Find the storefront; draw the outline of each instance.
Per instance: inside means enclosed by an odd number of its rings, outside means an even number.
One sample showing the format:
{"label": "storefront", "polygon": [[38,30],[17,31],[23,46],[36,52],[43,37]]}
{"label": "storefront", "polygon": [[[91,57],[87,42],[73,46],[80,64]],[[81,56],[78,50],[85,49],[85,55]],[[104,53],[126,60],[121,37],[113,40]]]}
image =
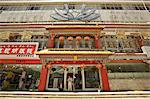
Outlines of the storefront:
{"label": "storefront", "polygon": [[88,65],[84,70],[83,67],[81,65],[77,64],[68,64],[67,69],[65,69],[60,65],[54,65],[54,67],[50,69],[49,68],[48,74],[46,90],[57,90],[62,86],[64,90],[64,91],[68,91],[69,87],[70,87],[69,84],[69,76],[71,79],[71,86],[72,86],[70,90],[71,91],[84,91],[88,90],[86,91],[99,90],[97,89],[101,88],[100,79],[98,67],[97,69],[96,67],[92,65]]}
{"label": "storefront", "polygon": [[[112,54],[111,52],[105,51],[81,51],[82,52],[76,51],[70,51],[69,53],[66,51],[56,51],[42,50],[44,51],[36,52],[36,53],[40,58],[42,63],[42,67],[40,77],[39,91],[45,91],[43,90],[54,91],[59,91],[60,88],[63,87],[63,91],[94,91],[101,90],[108,91],[110,90],[109,85],[106,67],[104,63],[107,61],[108,56]],[[93,60],[96,59],[98,60]],[[70,83],[71,81],[71,85]]]}
{"label": "storefront", "polygon": [[[22,42],[1,42],[0,45],[0,69],[1,77],[0,75],[1,81],[1,90],[28,90],[32,87],[32,89],[37,79],[39,79],[40,74],[41,64],[39,59],[38,56],[35,55],[34,52],[37,51],[38,45],[39,44],[35,42],[30,43]],[[25,80],[23,82],[24,84],[22,89],[19,89],[19,84],[21,80]],[[25,77],[21,79],[23,70],[24,72],[25,70]],[[32,86],[31,85],[32,83]]]}

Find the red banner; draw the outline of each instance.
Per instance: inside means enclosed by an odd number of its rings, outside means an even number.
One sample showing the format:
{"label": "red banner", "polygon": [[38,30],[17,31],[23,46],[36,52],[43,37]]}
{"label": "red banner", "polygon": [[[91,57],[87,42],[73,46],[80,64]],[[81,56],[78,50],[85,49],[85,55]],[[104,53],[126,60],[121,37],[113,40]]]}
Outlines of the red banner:
{"label": "red banner", "polygon": [[37,51],[38,47],[38,43],[36,42],[0,42],[0,58],[3,58],[5,55],[5,58],[7,54],[8,58],[13,56],[15,58],[14,56],[18,57],[19,54],[19,58],[21,54],[23,58],[24,57],[34,57],[34,55],[35,57],[34,52]]}
{"label": "red banner", "polygon": [[30,44],[26,45],[28,44],[24,45],[19,44],[21,45],[13,45],[7,44],[9,45],[4,45],[0,44],[0,54],[34,54],[36,46],[37,45],[31,45],[33,44],[29,45]]}

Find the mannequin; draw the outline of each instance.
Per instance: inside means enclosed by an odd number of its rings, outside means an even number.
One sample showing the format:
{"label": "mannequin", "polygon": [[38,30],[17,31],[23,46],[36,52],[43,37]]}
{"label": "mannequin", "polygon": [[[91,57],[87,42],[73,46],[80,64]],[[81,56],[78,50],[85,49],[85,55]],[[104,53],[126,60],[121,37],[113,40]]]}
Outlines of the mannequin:
{"label": "mannequin", "polygon": [[68,76],[68,81],[67,79],[68,83],[68,91],[72,91],[73,82],[73,78],[70,76]]}

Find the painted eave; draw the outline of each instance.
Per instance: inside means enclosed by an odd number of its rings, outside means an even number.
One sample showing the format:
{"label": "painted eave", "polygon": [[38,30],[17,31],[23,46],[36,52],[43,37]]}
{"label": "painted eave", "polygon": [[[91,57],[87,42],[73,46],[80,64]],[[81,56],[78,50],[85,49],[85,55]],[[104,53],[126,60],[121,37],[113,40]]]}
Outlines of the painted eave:
{"label": "painted eave", "polygon": [[41,51],[35,52],[35,54],[40,55],[109,55],[113,54],[113,52],[107,51],[50,51],[47,49]]}

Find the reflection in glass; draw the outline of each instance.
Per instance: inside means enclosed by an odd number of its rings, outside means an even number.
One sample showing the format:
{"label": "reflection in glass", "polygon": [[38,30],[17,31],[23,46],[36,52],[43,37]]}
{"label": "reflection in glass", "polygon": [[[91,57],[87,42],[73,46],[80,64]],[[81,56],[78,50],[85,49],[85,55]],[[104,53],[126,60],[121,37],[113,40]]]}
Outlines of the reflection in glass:
{"label": "reflection in glass", "polygon": [[100,87],[99,74],[98,69],[94,66],[87,66],[85,69],[85,87],[88,88],[99,88]]}
{"label": "reflection in glass", "polygon": [[50,70],[49,78],[48,87],[49,88],[59,88],[62,84],[63,86],[64,75],[63,77],[64,73],[64,69],[59,66],[56,66]]}

